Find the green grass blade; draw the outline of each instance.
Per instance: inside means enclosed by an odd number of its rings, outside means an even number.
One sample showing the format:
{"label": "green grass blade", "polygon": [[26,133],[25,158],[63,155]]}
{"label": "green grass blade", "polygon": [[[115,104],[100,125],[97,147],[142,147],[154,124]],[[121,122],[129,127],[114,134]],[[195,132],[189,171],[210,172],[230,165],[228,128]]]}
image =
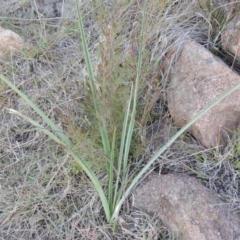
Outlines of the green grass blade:
{"label": "green grass blade", "polygon": [[[124,121],[123,125],[121,141],[120,151],[118,163],[118,167],[117,178],[115,186],[114,202],[114,206],[117,206],[122,194],[125,189],[127,179],[127,175],[129,159],[129,154],[132,138],[134,128],[136,111],[137,102],[139,86],[141,70],[142,66],[143,43],[144,30],[145,26],[146,12],[146,2],[145,0],[144,5],[143,19],[142,22],[140,38],[141,37],[140,43],[138,60],[137,69],[137,74],[135,83],[132,85],[131,90],[130,98],[127,106],[127,110],[124,117]],[[121,185],[119,189],[120,174],[122,174]],[[133,98],[133,105],[131,110],[131,104]],[[129,119],[129,115],[130,117],[130,122]],[[129,124],[128,126],[128,122],[129,120]]]}
{"label": "green grass blade", "polygon": [[82,44],[84,52],[87,69],[88,75],[90,79],[90,87],[93,95],[94,93],[95,95],[95,87],[94,82],[95,78],[94,77],[94,73],[90,57],[86,40],[85,32],[84,31],[82,19],[80,10],[78,0],[76,0],[76,6],[78,18],[79,27],[80,31],[81,38],[82,40]]}
{"label": "green grass blade", "polygon": [[132,98],[133,87],[131,85],[131,91],[129,100],[127,104],[126,112],[125,112],[123,125],[122,130],[121,141],[119,154],[118,161],[118,167],[116,175],[115,190],[113,202],[114,206],[116,205],[118,197],[118,195],[121,195],[121,190],[118,191],[118,187],[119,185],[120,179],[122,172],[123,160],[123,156],[126,140],[126,136],[128,124],[129,117],[130,113],[130,109]]}
{"label": "green grass blade", "polygon": [[[139,86],[141,70],[142,69],[142,65],[143,45],[143,41],[146,18],[146,0],[144,3],[143,19],[142,22],[141,31],[140,38],[141,36],[140,43],[139,54],[138,59],[137,72],[136,81],[134,85],[133,105],[132,107],[131,116],[130,122],[128,127],[125,148],[123,166],[123,170],[125,171],[127,168],[127,166],[129,158],[129,151],[130,149],[133,132],[135,121],[136,110],[138,95]],[[123,173],[126,174],[126,173],[127,172]]]}
{"label": "green grass blade", "polygon": [[109,206],[104,192],[101,186],[99,181],[94,173],[89,167],[87,163],[84,159],[80,158],[63,142],[52,133],[48,130],[44,128],[38,123],[30,118],[13,109],[9,109],[9,113],[16,114],[33,125],[34,126],[45,133],[47,135],[53,140],[60,145],[66,150],[69,152],[69,153],[74,159],[81,167],[83,170],[91,180],[94,186],[94,187],[98,193],[104,209],[107,220],[108,221],[109,221],[111,216]]}
{"label": "green grass blade", "polygon": [[26,121],[27,121],[37,128],[38,129],[45,133],[47,135],[53,140],[63,147],[63,148],[67,149],[68,147],[68,146],[51,132],[43,127],[38,123],[30,118],[17,111],[13,109],[8,109],[8,112],[12,114],[18,115],[19,116]]}
{"label": "green grass blade", "polygon": [[105,154],[110,160],[110,151],[111,153],[110,146],[110,141],[103,121],[101,116],[99,114],[99,108],[97,102],[96,96],[95,79],[93,68],[91,61],[90,54],[89,52],[85,34],[82,19],[80,10],[78,2],[78,0],[76,0],[76,7],[78,16],[78,20],[80,32],[82,43],[85,59],[89,78],[91,94],[94,106],[94,108],[98,121],[99,129],[101,136]]}
{"label": "green grass blade", "polygon": [[109,138],[106,130],[100,126],[99,125],[101,137],[103,145],[105,155],[108,157],[109,160],[111,157],[111,151]]}
{"label": "green grass blade", "polygon": [[[122,131],[120,150],[119,155],[118,164],[117,177],[115,185],[114,201],[114,205],[115,207],[121,195],[124,190],[123,185],[125,185],[127,174],[129,157],[129,153],[130,149],[134,126],[135,122],[136,108],[137,102],[137,98],[139,86],[140,76],[142,63],[143,41],[143,36],[145,23],[146,5],[146,1],[144,4],[144,12],[140,36],[141,36],[140,46],[139,53],[137,69],[137,75],[135,84],[132,84],[130,97],[127,105],[127,109],[125,113]],[[122,180],[121,186],[119,189],[120,175],[121,173],[122,175]],[[131,108],[132,98],[133,100],[133,105],[131,110]],[[131,115],[130,120],[130,122],[129,119],[130,114]],[[128,120],[129,124],[128,126]]]}
{"label": "green grass blade", "polygon": [[112,214],[113,210],[113,202],[114,180],[114,169],[115,151],[116,134],[116,130],[115,128],[113,135],[111,150],[111,154],[110,161],[108,163],[108,175],[109,179],[108,192],[108,203],[111,214]]}
{"label": "green grass blade", "polygon": [[[76,7],[78,16],[78,20],[83,49],[89,78],[91,94],[92,102],[93,100],[94,109],[98,122],[98,126],[102,141],[104,152],[111,164],[111,150],[109,137],[102,116],[100,116],[99,111],[99,107],[97,101],[97,93],[95,85],[95,78],[93,68],[91,61],[90,54],[89,52],[85,34],[82,19],[80,10],[78,2],[78,0],[76,0]],[[109,184],[110,182],[109,191],[110,195],[107,197],[109,198],[107,204],[111,201],[112,201],[112,193],[113,175],[112,177],[113,171],[113,166],[109,166],[109,163],[107,163],[107,167],[109,170]],[[111,213],[105,211],[108,222],[109,220],[109,216],[107,216]],[[104,206],[104,209],[108,209],[110,208],[109,204],[108,206]],[[99,197],[103,198],[103,195]],[[106,205],[105,200],[104,203]]]}
{"label": "green grass blade", "polygon": [[190,121],[175,134],[162,148],[160,148],[148,162],[145,166],[137,175],[133,180],[120,200],[117,205],[113,214],[111,218],[111,222],[112,221],[117,218],[118,214],[123,203],[128,196],[132,190],[137,184],[141,177],[147,172],[149,168],[153,163],[170,145],[183,133],[194,123],[211,109],[228,96],[239,88],[240,88],[240,83],[235,86],[229,90],[217,99],[211,104],[204,109],[199,113]]}
{"label": "green grass blade", "polygon": [[94,173],[88,166],[87,164],[83,162],[83,160],[78,157],[75,153],[70,150],[69,151],[69,152],[76,162],[79,164],[90,179],[93,184],[96,191],[97,191],[101,201],[105,214],[107,222],[109,222],[111,218],[112,214],[111,214],[109,206],[108,201],[100,183],[100,182]]}
{"label": "green grass blade", "polygon": [[43,119],[60,138],[67,146],[72,147],[72,144],[69,138],[63,133],[61,129],[59,129],[55,123],[50,119],[27,97],[27,95],[22,92],[13,84],[5,77],[1,74],[0,75],[0,79],[5,83],[19,95],[34,111],[40,115]]}

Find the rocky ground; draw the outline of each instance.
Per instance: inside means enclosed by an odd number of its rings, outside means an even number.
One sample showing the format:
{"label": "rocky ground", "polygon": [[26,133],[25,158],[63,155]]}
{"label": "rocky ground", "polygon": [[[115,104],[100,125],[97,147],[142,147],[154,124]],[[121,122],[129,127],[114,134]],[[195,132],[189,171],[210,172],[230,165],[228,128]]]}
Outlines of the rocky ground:
{"label": "rocky ground", "polygon": [[[44,128],[48,128],[47,124],[13,91],[0,81],[0,103],[1,109],[0,122],[0,239],[7,239],[211,239],[238,239],[239,203],[239,132],[237,128],[239,102],[236,95],[233,108],[231,102],[217,116],[217,120],[211,117],[206,122],[215,124],[193,129],[184,134],[154,162],[149,170],[159,175],[149,187],[145,181],[125,203],[115,227],[106,223],[98,196],[88,179],[65,151],[41,132],[16,115],[9,113],[8,109],[14,109],[40,123]],[[8,78],[50,117],[75,143],[75,149],[93,161],[92,165],[105,185],[105,174],[103,164],[95,161],[94,157],[101,154],[100,149],[87,140],[81,132],[89,130],[90,109],[85,107],[87,100],[87,74],[84,56],[80,43],[77,15],[74,0],[38,0],[30,1],[2,0],[0,12],[0,26],[15,32],[23,39],[24,45],[15,52],[0,54],[0,72]],[[232,49],[223,50],[224,41],[220,40],[226,25],[240,10],[240,1],[180,1],[167,0],[147,2],[147,18],[144,36],[145,46],[143,57],[142,83],[139,95],[139,104],[133,150],[133,166],[138,171],[145,166],[151,156],[177,132],[183,121],[179,119],[174,109],[183,109],[177,104],[185,102],[181,99],[169,99],[169,84],[172,79],[185,79],[184,70],[187,77],[196,74],[191,79],[197,79],[195,65],[201,74],[206,58],[201,54],[194,58],[195,52],[179,67],[186,44],[190,46],[189,39],[213,56],[220,57],[235,79],[239,78],[237,53],[233,53],[236,65],[226,52],[231,53]],[[92,61],[95,68],[95,73],[107,82],[106,90],[102,89],[103,97],[117,105],[129,92],[123,87],[134,79],[139,47],[139,36],[143,6],[142,1],[88,1],[80,0],[80,5]],[[229,119],[231,115],[225,115],[227,110],[234,113],[233,129],[229,124],[225,136],[224,149],[217,147],[214,141],[205,138],[211,132],[216,135],[217,129],[214,128],[219,119]],[[178,82],[177,93],[181,89],[186,101],[196,105],[193,111],[200,110],[214,98],[214,94],[206,93],[210,97],[189,99],[194,88],[184,88]],[[111,84],[113,77],[121,82],[122,89],[115,91]],[[204,70],[204,74],[209,72],[208,80],[216,78],[216,73],[209,68]],[[210,208],[211,204],[225,207]],[[194,115],[189,107],[185,112]],[[158,191],[164,198],[159,201]],[[189,207],[197,211],[190,211],[194,215],[189,214]],[[106,111],[108,105],[105,101],[103,105]],[[228,86],[219,88],[221,93]],[[188,122],[189,115],[182,117]],[[93,131],[92,139],[98,135]],[[229,219],[219,223],[225,217]]]}

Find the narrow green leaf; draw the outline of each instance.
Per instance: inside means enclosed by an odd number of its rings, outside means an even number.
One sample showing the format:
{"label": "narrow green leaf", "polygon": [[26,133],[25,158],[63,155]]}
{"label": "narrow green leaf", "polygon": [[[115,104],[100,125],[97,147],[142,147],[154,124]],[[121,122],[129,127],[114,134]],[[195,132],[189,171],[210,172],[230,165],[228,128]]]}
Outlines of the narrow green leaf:
{"label": "narrow green leaf", "polygon": [[95,85],[95,78],[93,68],[91,61],[90,54],[89,52],[85,34],[80,10],[78,2],[78,0],[76,0],[76,7],[78,16],[78,20],[80,32],[82,43],[85,59],[87,67],[87,70],[89,78],[90,87],[92,100],[93,100],[94,108],[98,120],[99,130],[101,135],[103,147],[104,147],[104,151],[107,157],[110,158],[110,142],[105,125],[103,120],[99,113],[99,107],[97,101],[96,95],[97,93]]}
{"label": "narrow green leaf", "polygon": [[113,204],[113,198],[114,176],[114,167],[115,153],[115,149],[116,133],[116,129],[114,129],[114,131],[112,141],[111,152],[110,161],[108,163],[108,174],[109,178],[108,195],[108,203],[111,214],[112,214],[114,205]]}
{"label": "narrow green leaf", "polygon": [[9,113],[17,115],[24,119],[24,120],[29,122],[30,123],[38,129],[45,133],[47,135],[53,140],[63,147],[63,148],[67,149],[68,147],[65,143],[58,138],[51,132],[43,127],[38,123],[30,118],[17,111],[13,109],[8,109]]}
{"label": "narrow green leaf", "polygon": [[[102,117],[99,113],[99,108],[96,95],[97,91],[95,85],[95,78],[93,69],[91,61],[90,54],[88,48],[84,30],[81,14],[78,2],[78,0],[76,0],[76,7],[78,16],[78,20],[80,32],[82,43],[85,59],[87,67],[87,70],[89,78],[89,82],[91,93],[91,97],[93,102],[94,108],[95,113],[98,121],[98,126],[101,137],[105,155],[106,155],[109,161],[110,161],[111,157],[111,151],[110,142],[107,130],[105,124],[105,123]],[[107,220],[108,221],[109,221],[110,209],[107,201],[105,201],[106,197],[100,196],[102,200],[102,204],[105,204],[104,208]],[[112,178],[112,174],[109,174],[109,178]],[[109,202],[112,198],[110,195],[109,197]],[[106,167],[111,168],[111,165]],[[109,179],[110,182],[114,180],[110,179]],[[112,186],[108,186],[109,188]],[[103,192],[100,193],[103,194]]]}
{"label": "narrow green leaf", "polygon": [[6,78],[1,74],[0,75],[0,79],[5,83],[19,95],[34,111],[40,115],[43,119],[51,128],[54,132],[55,133],[60,137],[62,141],[70,147],[72,147],[72,144],[69,138],[63,133],[61,129],[59,129],[57,125],[51,120],[35,105],[27,96],[27,95],[22,92],[13,84]]}
{"label": "narrow green leaf", "polygon": [[106,128],[101,128],[101,126],[99,126],[100,130],[101,137],[104,150],[104,152],[108,159],[110,159],[111,151],[109,138],[106,130],[104,129]]}
{"label": "narrow green leaf", "polygon": [[133,189],[138,183],[141,178],[146,174],[149,168],[158,157],[173,143],[174,143],[177,138],[183,133],[194,123],[211,109],[228,96],[239,88],[240,88],[240,83],[235,86],[226,92],[212,103],[204,109],[199,113],[190,121],[175,134],[162,148],[160,148],[148,162],[145,166],[137,175],[130,184],[122,198],[120,199],[111,218],[111,222],[112,221],[117,218],[118,214],[123,203]]}
{"label": "narrow green leaf", "polygon": [[132,84],[131,88],[129,100],[128,99],[126,111],[124,116],[124,120],[122,129],[121,140],[120,148],[118,160],[118,167],[116,175],[115,190],[113,202],[114,207],[117,203],[118,195],[121,195],[121,190],[118,190],[121,174],[122,174],[127,171],[126,170],[126,169],[122,171],[123,163],[123,155],[126,141],[126,137],[128,124],[130,112],[130,108],[132,99],[133,90],[133,86]]}
{"label": "narrow green leaf", "polygon": [[127,132],[127,136],[126,140],[124,156],[124,164],[123,169],[126,169],[127,167],[128,162],[129,158],[129,152],[131,144],[133,132],[135,121],[136,110],[137,104],[139,87],[141,70],[142,68],[142,60],[144,40],[143,41],[144,36],[144,32],[146,19],[146,1],[144,1],[144,7],[142,24],[141,28],[141,32],[140,37],[141,37],[140,42],[139,54],[138,59],[137,72],[136,83],[135,81],[133,100],[133,104],[131,112],[131,117]]}
{"label": "narrow green leaf", "polygon": [[78,20],[80,32],[84,52],[87,69],[88,75],[90,79],[90,87],[93,95],[94,93],[95,95],[95,89],[94,82],[95,78],[94,77],[94,73],[90,57],[86,40],[85,32],[84,31],[82,19],[80,10],[78,2],[78,0],[76,0],[76,7],[78,16]]}
{"label": "narrow green leaf", "polygon": [[44,128],[38,123],[30,118],[13,109],[9,109],[9,113],[16,114],[36,127],[47,135],[53,140],[69,152],[69,153],[80,166],[87,175],[91,180],[94,186],[94,187],[98,193],[102,203],[105,213],[107,220],[108,221],[109,221],[111,216],[109,206],[104,192],[101,186],[99,181],[94,173],[89,167],[87,163],[84,159],[78,157],[72,150],[72,149],[59,139],[52,133],[48,130]]}

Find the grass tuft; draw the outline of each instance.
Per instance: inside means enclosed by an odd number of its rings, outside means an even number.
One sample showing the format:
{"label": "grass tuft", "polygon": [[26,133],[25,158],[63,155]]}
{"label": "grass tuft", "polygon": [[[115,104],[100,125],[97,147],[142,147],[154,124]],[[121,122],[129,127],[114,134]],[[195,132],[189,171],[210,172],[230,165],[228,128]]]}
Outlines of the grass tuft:
{"label": "grass tuft", "polygon": [[[146,133],[149,125],[162,118],[170,120],[166,100],[166,91],[168,75],[186,39],[192,38],[205,46],[212,45],[218,49],[217,37],[231,14],[223,5],[209,5],[210,1],[87,1],[83,4],[77,1],[79,20],[66,21],[62,19],[60,24],[39,14],[28,20],[18,18],[1,18],[4,24],[10,28],[16,26],[18,32],[23,34],[34,45],[13,58],[9,56],[6,61],[0,63],[3,70],[0,83],[0,105],[5,109],[1,115],[0,138],[1,169],[0,174],[1,183],[0,226],[4,240],[10,237],[29,239],[110,239],[114,238],[135,239],[175,239],[168,230],[160,225],[156,217],[150,217],[131,208],[130,196],[133,190],[146,175],[154,169],[160,172],[186,172],[202,179],[208,187],[218,192],[235,206],[238,201],[237,190],[238,168],[238,136],[230,141],[225,153],[221,154],[217,149],[206,150],[189,140],[184,132],[197,118],[193,120],[178,132],[171,126],[171,132],[178,133],[160,149],[149,153],[146,144]],[[225,95],[198,115],[199,117],[220,101]],[[224,18],[220,19],[220,12],[224,10]],[[79,47],[79,33],[83,44]],[[232,184],[222,181],[227,178]],[[238,86],[227,93],[231,94]],[[155,139],[150,137],[149,144]],[[27,8],[32,7],[30,2]]]}

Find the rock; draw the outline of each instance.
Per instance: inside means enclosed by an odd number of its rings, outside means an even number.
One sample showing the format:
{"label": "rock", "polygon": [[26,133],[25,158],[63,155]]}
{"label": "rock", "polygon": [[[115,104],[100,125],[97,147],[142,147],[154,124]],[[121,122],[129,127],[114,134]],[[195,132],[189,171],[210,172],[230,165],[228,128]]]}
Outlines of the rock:
{"label": "rock", "polygon": [[227,52],[228,52],[232,55],[232,59],[229,59],[233,61],[236,60],[238,65],[240,61],[240,13],[238,13],[226,26],[223,32],[222,33],[221,38],[223,49]]}
{"label": "rock", "polygon": [[223,202],[206,188],[196,179],[187,175],[177,174],[169,174],[167,175],[151,175],[148,181],[141,186],[138,187],[133,194],[133,206],[149,213],[157,214],[163,223],[175,233],[180,239],[189,240],[233,240],[240,239],[240,218],[230,213],[229,205]]}
{"label": "rock", "polygon": [[221,38],[223,48],[227,51],[231,52],[232,54],[240,59],[240,15],[238,14],[230,21],[228,23],[222,33]]}
{"label": "rock", "polygon": [[[190,40],[185,44],[175,65],[170,72],[170,81],[167,90],[167,96],[169,111],[176,125],[182,127],[206,107],[228,90],[236,85],[240,82],[240,77],[235,73],[221,60],[199,44]],[[193,134],[202,144],[204,146],[208,148],[220,145],[225,146],[227,142],[228,136],[234,130],[238,127],[240,120],[240,90],[237,90],[225,99],[203,116],[194,124],[189,128],[189,132]]]}
{"label": "rock", "polygon": [[0,28],[0,58],[2,58],[7,54],[10,52],[13,53],[15,53],[23,48],[24,44],[24,42],[22,38],[17,34],[14,32],[10,30],[5,29],[1,27]]}

